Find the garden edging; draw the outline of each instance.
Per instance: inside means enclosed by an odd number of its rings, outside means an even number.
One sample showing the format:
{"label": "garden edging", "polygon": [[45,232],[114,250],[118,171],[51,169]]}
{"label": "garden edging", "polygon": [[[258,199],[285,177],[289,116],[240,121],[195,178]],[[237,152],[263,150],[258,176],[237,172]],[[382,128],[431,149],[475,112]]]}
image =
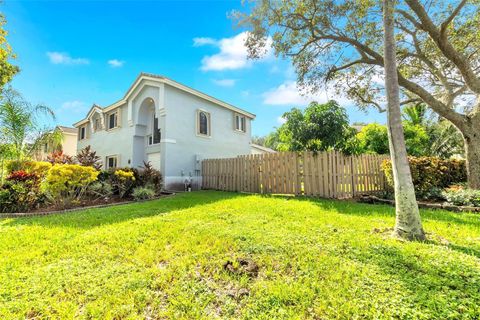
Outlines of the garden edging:
{"label": "garden edging", "polygon": [[89,206],[60,210],[40,212],[33,212],[11,213],[0,213],[0,218],[15,218],[24,217],[39,216],[43,216],[57,214],[62,214],[84,210],[94,209],[101,208],[110,207],[128,204],[135,203],[139,203],[161,199],[175,196],[177,193],[170,193],[155,197],[151,199],[139,200],[131,200],[120,202],[104,204]]}
{"label": "garden edging", "polygon": [[[460,206],[456,206],[451,204],[445,203],[431,203],[419,201],[417,201],[419,208],[432,209],[438,209],[456,212],[476,212],[474,213],[480,212],[480,207]],[[395,201],[388,199],[384,199],[371,195],[363,195],[357,200],[362,203],[379,204],[386,204],[390,205],[395,206]]]}

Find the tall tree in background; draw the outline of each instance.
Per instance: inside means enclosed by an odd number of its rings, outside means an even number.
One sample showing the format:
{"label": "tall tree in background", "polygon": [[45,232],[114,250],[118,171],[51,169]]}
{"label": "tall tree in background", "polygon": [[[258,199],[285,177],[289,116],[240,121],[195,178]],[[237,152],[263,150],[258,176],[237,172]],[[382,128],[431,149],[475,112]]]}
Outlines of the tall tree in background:
{"label": "tall tree in background", "polygon": [[303,110],[295,108],[288,112],[284,113],[285,123],[277,129],[278,137],[278,141],[277,150],[284,151],[302,151],[306,150],[313,151],[324,151],[332,149],[340,150],[346,153],[351,153],[349,142],[355,135],[356,131],[349,126],[349,120],[345,108],[341,107],[337,102],[333,100],[323,104],[312,102]]}
{"label": "tall tree in background", "polygon": [[[344,92],[361,107],[373,106],[382,109],[380,102],[385,95],[383,84],[383,70],[384,66],[382,20],[378,14],[382,9],[379,1],[340,0],[285,0],[279,1],[259,0],[248,14],[234,13],[240,24],[251,29],[246,42],[251,57],[256,58],[265,53],[270,33],[275,53],[281,56],[291,58],[297,74],[299,87],[307,91],[316,91],[325,85],[325,80],[329,80],[340,91]],[[402,104],[422,101],[438,114],[451,122],[464,137],[470,188],[480,188],[480,39],[477,32],[480,21],[480,1],[459,0],[455,1],[431,0],[422,2],[418,0],[401,0],[396,8],[396,25],[402,32],[397,35],[398,78],[402,91]]]}
{"label": "tall tree in background", "polygon": [[402,115],[400,107],[400,93],[398,81],[396,59],[396,48],[394,30],[394,18],[395,0],[383,0],[384,43],[385,82],[387,101],[387,115],[389,143],[393,170],[396,212],[395,234],[400,237],[410,239],[426,239],[422,226],[412,178],[408,161],[403,129],[402,122]]}
{"label": "tall tree in background", "polygon": [[6,37],[8,32],[4,28],[6,22],[5,18],[1,12],[0,14],[0,91],[2,90],[3,86],[11,80],[15,74],[19,71],[18,67],[11,64],[9,60],[16,58],[12,51],[10,46],[7,41]]}

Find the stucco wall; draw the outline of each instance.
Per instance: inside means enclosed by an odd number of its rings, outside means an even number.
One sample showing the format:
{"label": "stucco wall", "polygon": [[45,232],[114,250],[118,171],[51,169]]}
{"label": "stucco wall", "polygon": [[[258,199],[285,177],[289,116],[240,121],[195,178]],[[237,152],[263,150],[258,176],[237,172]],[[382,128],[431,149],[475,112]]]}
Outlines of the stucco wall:
{"label": "stucco wall", "polygon": [[[92,132],[90,123],[87,127],[88,134],[87,139],[78,141],[77,148],[79,150],[90,144],[104,162],[107,156],[119,155],[118,166],[124,166],[137,167],[143,165],[143,160],[147,160],[150,153],[160,154],[160,166],[167,189],[183,189],[185,180],[192,181],[193,188],[198,188],[201,183],[201,159],[212,158],[227,158],[250,153],[251,127],[251,121],[247,116],[245,133],[234,130],[234,118],[235,112],[166,84],[162,84],[146,82],[132,94],[132,99],[121,106],[120,127],[109,131],[104,130]],[[159,125],[161,129],[161,143],[153,146],[147,146],[145,136],[150,133],[153,106],[159,116]],[[197,112],[200,108],[210,113],[211,137],[197,136]],[[132,123],[128,123],[128,104],[132,107]]]}
{"label": "stucco wall", "polygon": [[[246,126],[246,132],[242,133],[234,130],[234,112],[170,86],[166,85],[165,90],[166,126],[165,130],[167,141],[165,142],[166,158],[165,170],[164,174],[167,187],[174,189],[182,188],[185,179],[192,179],[196,187],[200,184],[200,166],[196,166],[195,161],[197,155],[201,158],[227,158],[250,153],[251,127],[251,121],[247,117]],[[211,137],[197,136],[196,119],[198,108],[210,112],[211,120]]]}
{"label": "stucco wall", "polygon": [[87,125],[87,139],[79,140],[77,144],[77,150],[80,150],[90,144],[92,148],[97,154],[101,158],[104,165],[107,156],[119,155],[118,166],[125,167],[130,165],[132,153],[132,145],[133,127],[128,126],[127,119],[127,106],[126,104],[119,107],[121,113],[119,121],[120,127],[108,131],[104,129],[96,132],[92,132],[90,124]]}
{"label": "stucco wall", "polygon": [[74,157],[77,153],[77,135],[69,134],[64,133],[63,136],[62,147],[64,155],[65,154]]}

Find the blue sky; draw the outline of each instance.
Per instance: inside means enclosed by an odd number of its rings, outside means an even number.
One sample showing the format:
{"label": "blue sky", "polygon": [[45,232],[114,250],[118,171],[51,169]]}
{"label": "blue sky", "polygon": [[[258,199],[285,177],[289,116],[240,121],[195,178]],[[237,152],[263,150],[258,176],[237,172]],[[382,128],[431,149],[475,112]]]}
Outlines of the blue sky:
{"label": "blue sky", "polygon": [[[69,125],[83,118],[85,114],[93,103],[106,106],[120,99],[139,73],[143,71],[166,76],[256,114],[257,118],[253,124],[253,135],[264,135],[280,124],[282,114],[293,107],[304,107],[310,99],[300,96],[295,85],[295,75],[288,61],[280,60],[271,54],[260,61],[248,61],[243,45],[244,31],[235,27],[227,14],[234,9],[245,10],[239,1],[64,1],[6,1],[0,7],[7,19],[8,39],[18,57],[15,62],[22,70],[12,83],[30,102],[47,104],[56,111],[58,124]],[[367,114],[341,98],[341,103],[347,108],[351,121],[384,122],[385,115],[372,110]],[[326,92],[320,92],[314,99],[322,101],[336,97]]]}

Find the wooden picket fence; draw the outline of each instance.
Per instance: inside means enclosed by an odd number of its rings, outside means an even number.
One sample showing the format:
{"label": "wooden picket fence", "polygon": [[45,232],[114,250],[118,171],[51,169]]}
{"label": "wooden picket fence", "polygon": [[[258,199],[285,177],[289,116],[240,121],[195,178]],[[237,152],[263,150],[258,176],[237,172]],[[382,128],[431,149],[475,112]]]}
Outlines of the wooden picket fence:
{"label": "wooden picket fence", "polygon": [[236,158],[218,159],[207,159],[202,161],[202,188],[217,190],[269,194],[288,194],[341,199],[352,198],[361,194],[372,194],[384,191],[386,182],[384,174],[381,168],[381,164],[388,156],[370,155],[347,156],[335,151],[317,153],[309,152],[298,153],[290,152],[240,156]]}

